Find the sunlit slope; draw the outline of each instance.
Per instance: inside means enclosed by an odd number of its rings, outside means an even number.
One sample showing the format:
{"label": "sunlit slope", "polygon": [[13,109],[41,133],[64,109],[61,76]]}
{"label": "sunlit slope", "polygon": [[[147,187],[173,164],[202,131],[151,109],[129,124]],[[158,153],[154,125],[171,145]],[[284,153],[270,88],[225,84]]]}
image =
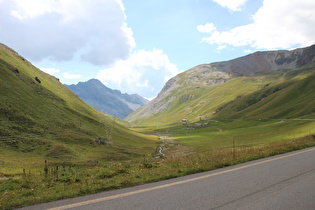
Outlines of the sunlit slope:
{"label": "sunlit slope", "polygon": [[[2,154],[13,152],[37,155],[41,157],[61,158],[65,158],[87,159],[91,157],[108,159],[125,158],[130,154],[139,155],[151,149],[155,146],[153,141],[147,141],[153,137],[145,136],[134,132],[121,125],[124,123],[111,116],[103,114],[92,108],[86,104],[68,89],[60,83],[58,79],[41,71],[11,49],[3,45],[0,45],[0,145]],[[97,136],[102,139],[101,146],[95,140]]]}
{"label": "sunlit slope", "polygon": [[151,124],[161,123],[166,124],[177,122],[184,118],[190,121],[197,121],[201,118],[207,117],[225,119],[249,119],[302,118],[313,118],[315,109],[315,82],[314,84],[315,69],[307,69],[309,70],[281,71],[266,73],[250,76],[233,78],[224,83],[211,87],[191,85],[187,84],[179,87],[175,90],[164,100],[173,99],[166,110],[149,117],[137,119],[134,123]]}
{"label": "sunlit slope", "polygon": [[302,119],[311,119],[315,118],[315,68],[302,70],[283,73],[282,76],[278,76],[278,82],[274,82],[268,83],[258,90],[251,93],[245,93],[241,94],[233,100],[218,108],[217,112],[214,116],[217,118],[226,118],[249,119],[293,119],[297,118]]}
{"label": "sunlit slope", "polygon": [[157,123],[174,123],[179,121],[182,119],[188,119],[190,122],[197,121],[201,118],[219,116],[216,113],[218,109],[235,100],[242,95],[245,95],[253,93],[261,89],[267,84],[274,82],[277,83],[282,78],[265,75],[266,76],[248,77],[241,77],[233,78],[221,84],[209,87],[205,86],[191,85],[180,86],[175,90],[164,100],[167,101],[172,98],[172,102],[168,105],[168,109],[164,111],[144,119],[139,119],[134,122],[139,123],[152,124]]}

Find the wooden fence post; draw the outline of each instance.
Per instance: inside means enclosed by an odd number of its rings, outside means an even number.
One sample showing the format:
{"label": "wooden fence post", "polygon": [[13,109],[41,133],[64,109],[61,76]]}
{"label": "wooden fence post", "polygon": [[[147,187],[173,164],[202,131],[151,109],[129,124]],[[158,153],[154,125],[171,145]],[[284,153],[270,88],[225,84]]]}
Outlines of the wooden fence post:
{"label": "wooden fence post", "polygon": [[235,140],[233,135],[233,160],[235,160]]}
{"label": "wooden fence post", "polygon": [[59,175],[58,172],[59,167],[57,165],[56,168],[56,179],[58,180],[59,177],[57,176]]}
{"label": "wooden fence post", "polygon": [[47,160],[44,161],[45,164],[44,169],[45,177],[47,177],[48,173]]}

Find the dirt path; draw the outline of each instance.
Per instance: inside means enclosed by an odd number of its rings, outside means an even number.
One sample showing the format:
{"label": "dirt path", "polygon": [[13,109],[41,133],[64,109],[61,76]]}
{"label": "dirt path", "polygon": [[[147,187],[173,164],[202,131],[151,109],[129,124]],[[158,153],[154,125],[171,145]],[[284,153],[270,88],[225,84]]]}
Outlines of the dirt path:
{"label": "dirt path", "polygon": [[213,127],[220,132],[224,131],[223,130],[217,127]]}
{"label": "dirt path", "polygon": [[176,138],[175,138],[170,135],[165,135],[161,134],[160,137],[161,138],[163,142],[160,146],[162,149],[164,155],[166,155],[163,157],[177,157],[186,156],[190,154],[194,153],[192,148],[187,146],[181,145],[177,143],[176,142]]}

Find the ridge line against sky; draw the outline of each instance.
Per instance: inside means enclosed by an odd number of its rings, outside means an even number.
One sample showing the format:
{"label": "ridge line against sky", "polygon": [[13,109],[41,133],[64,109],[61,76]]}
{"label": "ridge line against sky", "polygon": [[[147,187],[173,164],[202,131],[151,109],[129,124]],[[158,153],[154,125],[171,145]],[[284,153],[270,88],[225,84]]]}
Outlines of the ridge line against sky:
{"label": "ridge line against sky", "polygon": [[309,0],[193,0],[134,0],[130,1],[115,0],[0,0],[0,41],[12,48],[42,70],[59,78],[62,83],[73,84],[94,78],[98,79],[108,87],[129,94],[136,93],[149,99],[154,98],[160,91],[167,80],[181,72],[200,64],[229,60],[260,50],[291,49],[308,46],[315,43],[315,0]]}

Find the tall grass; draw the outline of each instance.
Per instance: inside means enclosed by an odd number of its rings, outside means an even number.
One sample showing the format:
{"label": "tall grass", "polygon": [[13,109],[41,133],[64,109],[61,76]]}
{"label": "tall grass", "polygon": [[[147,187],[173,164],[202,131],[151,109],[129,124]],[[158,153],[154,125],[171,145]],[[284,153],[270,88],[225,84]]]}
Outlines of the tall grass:
{"label": "tall grass", "polygon": [[270,156],[287,152],[308,147],[315,146],[315,140],[314,136],[308,136],[303,138],[281,143],[250,147],[233,147],[221,149],[217,149],[191,154],[186,156],[174,157],[168,155],[166,159],[156,159],[155,156],[149,155],[129,161],[111,162],[95,162],[87,164],[67,164],[59,165],[47,163],[47,165],[42,163],[42,171],[33,172],[30,170],[21,171],[21,173],[9,176],[5,174],[0,174],[0,209],[10,209],[45,202],[95,193],[107,190],[123,188],[185,175],[200,172],[207,171],[248,161]]}

